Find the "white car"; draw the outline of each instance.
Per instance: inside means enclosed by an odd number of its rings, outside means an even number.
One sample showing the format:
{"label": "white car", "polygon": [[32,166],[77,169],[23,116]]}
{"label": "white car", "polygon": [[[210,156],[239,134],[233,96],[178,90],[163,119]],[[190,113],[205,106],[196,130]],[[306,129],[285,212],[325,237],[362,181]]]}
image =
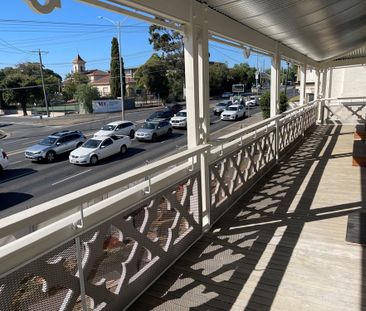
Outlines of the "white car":
{"label": "white car", "polygon": [[0,148],[0,172],[7,167],[9,163],[7,154],[3,151],[4,150]]}
{"label": "white car", "polygon": [[186,110],[182,110],[178,112],[170,119],[170,125],[171,123],[172,127],[182,128],[186,128],[187,126],[187,112]]}
{"label": "white car", "polygon": [[107,124],[103,126],[102,127],[99,131],[94,134],[94,137],[102,137],[116,135],[127,135],[132,139],[133,139],[136,131],[136,126],[133,122],[129,121],[116,121]]}
{"label": "white car", "polygon": [[224,110],[221,114],[221,120],[236,120],[245,116],[245,108],[243,105],[239,104],[233,104],[235,105],[231,105]]}
{"label": "white car", "polygon": [[114,135],[110,137],[109,136],[101,137],[94,137],[89,139],[80,147],[71,152],[69,156],[69,162],[73,164],[81,164],[79,165],[87,164],[96,165],[99,160],[106,158],[115,154],[119,153],[123,154],[127,152],[127,148],[131,145],[131,141],[129,136],[120,136]]}
{"label": "white car", "polygon": [[251,96],[248,101],[246,101],[245,105],[249,107],[254,107],[258,105],[258,101],[257,97],[253,96]]}

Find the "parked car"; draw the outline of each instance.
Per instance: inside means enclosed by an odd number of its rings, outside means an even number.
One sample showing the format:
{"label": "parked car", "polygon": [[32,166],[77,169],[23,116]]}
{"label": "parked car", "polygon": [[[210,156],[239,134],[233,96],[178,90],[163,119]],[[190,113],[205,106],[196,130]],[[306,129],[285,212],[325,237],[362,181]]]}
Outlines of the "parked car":
{"label": "parked car", "polygon": [[147,118],[146,121],[148,121],[156,119],[162,119],[167,120],[169,121],[174,115],[173,111],[168,108],[164,108],[166,109],[158,110],[156,111]]}
{"label": "parked car", "polygon": [[220,115],[228,106],[232,105],[232,102],[230,101],[225,101],[217,103],[213,111],[214,113],[214,115]]}
{"label": "parked car", "polygon": [[183,110],[183,105],[177,103],[175,104],[167,105],[167,109],[169,109],[175,114],[182,110]]}
{"label": "parked car", "polygon": [[170,136],[172,133],[172,127],[168,120],[153,120],[149,121],[145,121],[141,128],[139,128],[136,132],[136,137],[139,141],[144,140],[148,140],[155,141],[159,138],[158,137],[166,135],[166,136]]}
{"label": "parked car", "polygon": [[171,118],[170,123],[172,126],[173,127],[182,128],[186,128],[187,126],[187,112],[186,110],[182,110],[175,114],[173,118]]}
{"label": "parked car", "polygon": [[89,139],[81,146],[70,153],[69,158],[69,162],[73,164],[81,164],[79,165],[87,164],[96,165],[99,160],[103,159],[116,154],[119,153],[123,154],[127,152],[128,147],[132,144],[129,136],[119,135],[113,135],[111,136],[102,136],[94,137]]}
{"label": "parked car", "polygon": [[233,104],[235,105],[231,105],[225,110],[221,113],[221,120],[236,120],[245,116],[245,108],[243,105],[237,104]]}
{"label": "parked car", "polygon": [[224,92],[221,96],[221,98],[229,98],[234,95],[233,94],[232,92]]}
{"label": "parked car", "polygon": [[96,137],[102,137],[116,135],[127,135],[132,139],[133,139],[136,131],[136,126],[133,122],[129,121],[115,121],[102,126],[100,130],[93,135]]}
{"label": "parked car", "polygon": [[47,160],[49,162],[53,162],[57,156],[64,153],[69,152],[81,146],[85,142],[86,138],[81,131],[73,131],[66,130],[54,133],[47,137],[43,139],[38,143],[26,149],[25,154],[25,158],[35,161]]}
{"label": "parked car", "polygon": [[7,167],[9,163],[7,154],[6,153],[1,147],[0,150],[0,172]]}

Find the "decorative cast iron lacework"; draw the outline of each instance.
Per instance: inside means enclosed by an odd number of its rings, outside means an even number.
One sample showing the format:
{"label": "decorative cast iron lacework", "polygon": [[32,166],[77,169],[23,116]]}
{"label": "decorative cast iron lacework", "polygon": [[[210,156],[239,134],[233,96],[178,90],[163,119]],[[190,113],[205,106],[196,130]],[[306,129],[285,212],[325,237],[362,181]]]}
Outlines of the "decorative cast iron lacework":
{"label": "decorative cast iron lacework", "polygon": [[89,310],[115,309],[120,310],[131,302],[140,291],[145,288],[201,235],[201,218],[199,174],[195,174],[166,190],[162,191],[127,211],[103,223],[94,229],[39,258],[5,277],[0,280],[0,310],[4,311],[11,310],[82,310],[82,301],[80,287],[80,272],[77,265],[77,250],[76,243],[80,243],[83,272],[85,283],[85,302]]}

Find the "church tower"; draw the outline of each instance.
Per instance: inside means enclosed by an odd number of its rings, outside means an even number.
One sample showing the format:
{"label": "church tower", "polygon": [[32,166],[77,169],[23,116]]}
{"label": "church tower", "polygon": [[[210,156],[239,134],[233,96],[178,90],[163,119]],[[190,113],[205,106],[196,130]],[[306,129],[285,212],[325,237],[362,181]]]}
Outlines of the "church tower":
{"label": "church tower", "polygon": [[81,58],[79,54],[78,54],[76,58],[72,61],[73,67],[73,73],[80,73],[85,71],[86,70],[85,67],[86,62]]}

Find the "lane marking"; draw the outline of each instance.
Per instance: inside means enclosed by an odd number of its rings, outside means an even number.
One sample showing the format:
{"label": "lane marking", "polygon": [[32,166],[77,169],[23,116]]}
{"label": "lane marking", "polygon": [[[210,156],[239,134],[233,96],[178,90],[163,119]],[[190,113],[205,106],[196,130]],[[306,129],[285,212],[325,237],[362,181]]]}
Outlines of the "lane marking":
{"label": "lane marking", "polygon": [[4,142],[4,143],[1,144],[4,145],[15,143],[23,140],[29,139],[27,138],[21,138],[23,139],[18,139]]}
{"label": "lane marking", "polygon": [[29,144],[34,142],[38,142],[42,139],[36,139],[38,140],[29,141],[21,143],[21,145],[24,145]]}
{"label": "lane marking", "polygon": [[17,149],[19,150],[15,150],[6,154],[10,155],[9,156],[21,153],[24,153],[26,151],[23,149]]}
{"label": "lane marking", "polygon": [[84,171],[77,174],[73,175],[61,180],[51,184],[53,186],[68,180],[81,175],[86,173],[92,170],[93,169],[89,169],[89,170]]}

